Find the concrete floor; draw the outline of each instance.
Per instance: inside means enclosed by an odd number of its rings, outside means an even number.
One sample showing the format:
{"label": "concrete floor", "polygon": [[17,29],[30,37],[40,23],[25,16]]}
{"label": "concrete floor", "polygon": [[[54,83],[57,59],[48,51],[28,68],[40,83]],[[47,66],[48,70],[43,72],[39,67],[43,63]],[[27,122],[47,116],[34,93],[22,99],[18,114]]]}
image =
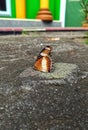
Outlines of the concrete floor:
{"label": "concrete floor", "polygon": [[[88,130],[88,45],[84,44],[85,39],[81,37],[81,34],[84,35],[84,33],[78,33],[71,34],[73,33],[68,33],[50,32],[45,33],[41,32],[37,32],[26,34],[20,35],[16,35],[0,36],[0,130]],[[69,76],[67,81],[63,80],[57,83],[58,79],[54,79],[54,82],[45,78],[38,77],[37,74],[35,77],[36,71],[34,70],[32,71],[34,63],[36,59],[36,57],[43,47],[47,45],[51,45],[53,47],[52,56],[53,63],[62,63],[73,64],[77,65],[79,69],[76,74],[72,73],[71,78]],[[21,77],[20,75],[25,71],[25,76]],[[31,71],[26,71],[30,67]]]}

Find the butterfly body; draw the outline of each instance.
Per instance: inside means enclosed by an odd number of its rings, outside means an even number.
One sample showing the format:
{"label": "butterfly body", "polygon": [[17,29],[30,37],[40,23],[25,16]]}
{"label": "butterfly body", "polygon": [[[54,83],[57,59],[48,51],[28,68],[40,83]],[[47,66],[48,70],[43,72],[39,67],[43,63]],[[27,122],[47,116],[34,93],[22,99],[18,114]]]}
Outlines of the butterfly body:
{"label": "butterfly body", "polygon": [[46,72],[50,72],[50,71],[52,67],[52,61],[49,55],[51,51],[51,48],[45,47],[47,48],[45,48],[42,50],[37,58],[37,59],[34,65],[34,68],[39,71]]}

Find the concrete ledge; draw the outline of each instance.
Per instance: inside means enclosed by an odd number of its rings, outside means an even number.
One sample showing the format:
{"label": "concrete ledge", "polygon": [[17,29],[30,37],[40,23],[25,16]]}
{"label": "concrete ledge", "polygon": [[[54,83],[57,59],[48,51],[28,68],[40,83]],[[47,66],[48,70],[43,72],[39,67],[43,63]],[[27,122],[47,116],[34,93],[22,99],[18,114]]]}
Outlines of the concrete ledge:
{"label": "concrete ledge", "polygon": [[[60,32],[58,33],[60,36],[60,38],[62,34],[62,37],[67,37],[68,36],[69,38],[69,34],[71,37],[88,37],[86,34],[88,32],[88,28],[60,28],[62,27],[56,28],[46,28],[48,27],[44,28],[45,27],[41,28],[37,28],[39,27],[34,28],[30,28],[16,27],[0,27],[0,35],[4,35],[15,34],[22,34],[24,32],[28,33],[29,32]],[[81,36],[80,34],[81,32]]]}
{"label": "concrete ledge", "polygon": [[5,18],[0,18],[0,35],[9,34],[22,34],[22,32],[36,32],[34,31],[39,32],[71,32],[72,35],[72,32],[78,32],[76,31],[80,32],[78,31],[84,32],[88,32],[88,28],[78,27],[61,27],[62,25],[61,21],[55,21],[55,20],[52,22],[44,22],[40,20],[34,20],[30,19],[32,20],[26,19],[13,19],[9,18],[11,19]]}
{"label": "concrete ledge", "polygon": [[57,31],[88,31],[88,28],[84,27],[66,27],[64,28],[60,27],[62,28],[58,27],[54,27],[50,28],[46,28],[46,31],[54,31],[52,30]]}
{"label": "concrete ledge", "polygon": [[61,21],[56,21],[48,22],[44,22],[40,20],[36,20],[30,19],[32,20],[26,19],[14,19],[0,18],[0,27],[20,27],[27,28],[31,28],[35,27],[33,28],[39,27],[37,28],[46,27],[61,27]]}

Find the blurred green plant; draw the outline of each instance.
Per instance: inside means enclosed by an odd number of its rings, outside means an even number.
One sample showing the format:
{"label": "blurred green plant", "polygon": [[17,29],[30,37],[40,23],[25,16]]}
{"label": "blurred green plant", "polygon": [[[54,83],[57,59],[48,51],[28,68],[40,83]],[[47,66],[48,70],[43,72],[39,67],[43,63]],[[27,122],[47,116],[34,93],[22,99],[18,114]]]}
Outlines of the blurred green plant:
{"label": "blurred green plant", "polygon": [[86,34],[86,38],[85,43],[88,44],[88,31]]}
{"label": "blurred green plant", "polygon": [[85,22],[88,23],[88,0],[80,0],[80,4],[82,8],[82,12],[84,13],[85,17]]}
{"label": "blurred green plant", "polygon": [[88,44],[88,38],[86,41],[86,44]]}
{"label": "blurred green plant", "polygon": [[28,32],[25,30],[23,30],[22,33],[22,35],[28,35]]}

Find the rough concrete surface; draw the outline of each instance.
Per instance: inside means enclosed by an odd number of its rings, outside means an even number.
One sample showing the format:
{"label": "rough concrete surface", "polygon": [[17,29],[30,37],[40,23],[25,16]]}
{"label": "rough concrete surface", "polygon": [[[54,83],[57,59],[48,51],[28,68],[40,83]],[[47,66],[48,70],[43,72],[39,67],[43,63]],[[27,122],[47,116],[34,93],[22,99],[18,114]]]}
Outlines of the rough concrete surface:
{"label": "rough concrete surface", "polygon": [[[59,32],[46,32],[48,33],[40,32],[33,32],[35,33],[30,33],[26,35],[25,34],[21,35],[16,35],[0,36],[0,130],[88,130],[88,45],[84,44],[85,39],[81,38],[77,38],[76,36],[72,38],[72,35],[68,37],[64,37],[64,35],[59,35]],[[33,65],[35,61],[37,56],[43,47],[47,45],[51,45],[53,47],[52,54],[52,59],[54,66],[54,70],[50,73],[54,73],[58,68],[57,64],[62,66],[59,65],[59,71],[63,73],[62,67],[66,70],[63,66],[64,64],[67,68],[67,73],[71,65],[76,66],[71,69],[76,71],[70,71],[70,76],[68,73],[67,80],[64,76],[61,81],[58,81],[58,78],[52,76],[50,79],[47,75],[51,77],[51,74],[45,74],[40,72],[36,72],[33,68]],[[61,75],[65,76],[65,73]],[[39,73],[39,75],[36,74]]]}

